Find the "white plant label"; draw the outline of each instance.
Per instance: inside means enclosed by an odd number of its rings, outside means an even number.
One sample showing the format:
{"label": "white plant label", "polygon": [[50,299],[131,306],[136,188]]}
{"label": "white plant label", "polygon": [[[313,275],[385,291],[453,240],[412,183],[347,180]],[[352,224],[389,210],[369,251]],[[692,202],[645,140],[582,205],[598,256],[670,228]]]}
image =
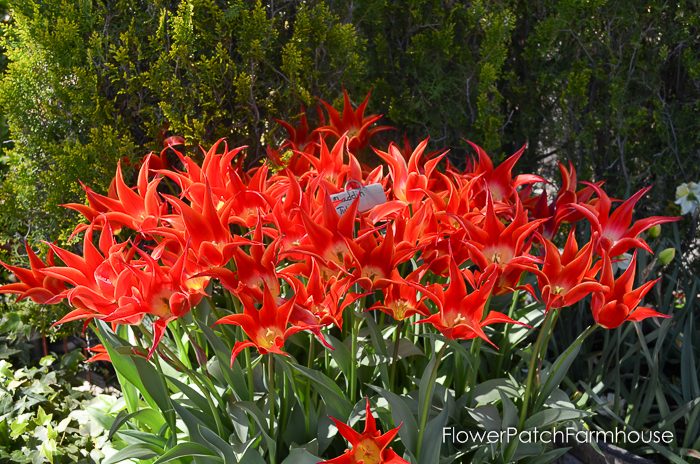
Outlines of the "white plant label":
{"label": "white plant label", "polygon": [[387,199],[381,184],[375,183],[357,189],[353,189],[331,195],[330,198],[335,205],[335,209],[339,215],[344,214],[347,209],[349,209],[355,199],[359,197],[358,211],[363,212],[368,210],[377,205],[386,203]]}

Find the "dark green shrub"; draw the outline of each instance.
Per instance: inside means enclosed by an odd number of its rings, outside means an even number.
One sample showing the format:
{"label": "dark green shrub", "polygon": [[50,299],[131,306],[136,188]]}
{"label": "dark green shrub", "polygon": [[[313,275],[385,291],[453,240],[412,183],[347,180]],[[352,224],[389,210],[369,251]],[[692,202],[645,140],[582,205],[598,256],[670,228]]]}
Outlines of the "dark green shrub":
{"label": "dark green shrub", "polygon": [[491,152],[511,153],[526,141],[530,143],[521,168],[553,168],[553,161],[571,159],[586,177],[609,180],[608,188],[620,196],[631,194],[643,185],[654,183],[652,210],[664,211],[677,183],[700,179],[700,127],[697,116],[700,100],[699,17],[694,2],[665,2],[545,0],[536,2],[437,1],[385,2],[363,0],[332,2],[344,18],[348,17],[368,42],[368,77],[375,87],[375,106],[386,109],[390,122],[413,137],[426,132],[432,134],[434,145],[452,147],[454,159],[463,159],[467,150],[462,136],[478,142]]}

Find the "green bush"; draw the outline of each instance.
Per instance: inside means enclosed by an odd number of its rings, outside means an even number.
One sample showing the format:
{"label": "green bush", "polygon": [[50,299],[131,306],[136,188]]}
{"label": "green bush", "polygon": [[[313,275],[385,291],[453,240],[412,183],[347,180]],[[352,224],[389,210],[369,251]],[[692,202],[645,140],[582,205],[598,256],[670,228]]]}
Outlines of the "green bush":
{"label": "green bush", "polygon": [[456,158],[464,158],[466,146],[461,136],[479,141],[491,153],[511,153],[526,141],[530,145],[520,168],[555,166],[550,161],[571,159],[586,177],[609,180],[608,188],[620,196],[628,196],[636,186],[655,183],[653,209],[663,211],[676,184],[700,178],[700,125],[696,114],[700,105],[700,67],[698,29],[700,21],[692,2],[543,0],[535,2],[436,1],[387,2],[361,0],[339,3],[368,43],[369,80],[375,85],[375,96],[388,111],[389,121],[413,135],[429,132],[436,145],[451,147]]}
{"label": "green bush", "polygon": [[0,192],[0,237],[6,240],[55,238],[60,231],[64,240],[72,216],[55,205],[83,199],[78,179],[98,189],[105,189],[118,159],[132,160],[150,150],[160,151],[164,137],[170,134],[183,135],[191,147],[223,137],[247,144],[261,157],[272,128],[265,124],[269,114],[286,115],[298,113],[301,104],[312,104],[312,95],[339,95],[342,83],[362,82],[364,47],[353,26],[344,23],[322,2],[277,2],[264,5],[260,2],[196,0],[184,1],[43,1],[19,0],[10,2],[12,23],[5,31],[4,43],[9,64],[0,86],[0,103],[9,123],[12,143]]}

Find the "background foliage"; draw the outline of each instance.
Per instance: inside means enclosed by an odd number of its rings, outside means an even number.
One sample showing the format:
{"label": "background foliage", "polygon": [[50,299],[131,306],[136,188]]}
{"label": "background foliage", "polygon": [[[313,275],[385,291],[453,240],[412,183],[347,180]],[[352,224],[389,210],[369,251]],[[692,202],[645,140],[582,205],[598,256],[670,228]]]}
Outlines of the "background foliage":
{"label": "background foliage", "polygon": [[300,103],[311,103],[311,95],[333,95],[339,93],[342,82],[361,82],[363,43],[351,25],[341,23],[325,4],[282,3],[265,7],[260,2],[170,1],[122,1],[74,2],[65,0],[41,2],[19,0],[11,3],[12,24],[5,32],[4,44],[10,64],[0,86],[0,102],[8,119],[13,141],[0,195],[3,236],[8,237],[30,236],[53,239],[68,223],[66,216],[56,205],[81,198],[81,189],[76,179],[105,189],[117,160],[139,157],[149,150],[159,150],[167,133],[183,135],[190,144],[207,143],[224,136],[248,144],[258,153],[271,128],[265,126],[269,114],[283,115],[298,111]]}
{"label": "background foliage", "polygon": [[164,136],[182,134],[191,146],[210,143],[223,136],[249,145],[259,156],[280,131],[264,121],[297,114],[301,105],[313,105],[315,96],[337,102],[343,85],[357,98],[373,88],[372,110],[385,112],[387,121],[413,137],[432,134],[434,148],[450,147],[456,160],[464,159],[467,148],[462,136],[479,142],[494,154],[507,154],[527,141],[530,146],[522,168],[553,166],[553,159],[572,159],[586,177],[612,180],[619,195],[632,193],[641,185],[653,182],[656,201],[649,208],[662,211],[677,183],[700,178],[697,112],[700,99],[700,68],[697,6],[692,2],[579,1],[569,0],[470,2],[415,0],[409,2],[355,1],[293,1],[259,2],[200,0],[176,1],[10,1],[12,23],[3,32],[9,65],[0,85],[0,103],[9,123],[11,140],[5,153],[0,191],[0,234],[4,240],[26,237],[53,239],[68,225],[67,213],[54,205],[82,198],[76,179],[105,188],[116,161],[161,149]]}

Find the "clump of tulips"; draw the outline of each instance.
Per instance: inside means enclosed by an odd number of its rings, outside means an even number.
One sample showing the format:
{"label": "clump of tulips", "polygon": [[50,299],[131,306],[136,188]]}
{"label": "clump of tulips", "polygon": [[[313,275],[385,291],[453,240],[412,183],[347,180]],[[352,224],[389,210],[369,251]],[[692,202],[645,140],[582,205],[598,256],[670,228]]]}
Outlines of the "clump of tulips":
{"label": "clump of tulips", "polygon": [[[111,358],[125,392],[130,416],[117,424],[159,437],[147,449],[159,463],[181,455],[223,462],[279,462],[285,457],[315,462],[339,454],[328,463],[434,463],[480,453],[478,445],[462,447],[441,443],[442,426],[480,427],[469,414],[482,406],[479,385],[481,360],[491,357],[511,380],[524,377],[511,391],[504,387],[492,402],[504,417],[512,404],[517,410],[518,427],[542,425],[528,421],[548,404],[562,377],[549,373],[546,380],[539,375],[557,313],[587,298],[595,327],[613,329],[626,322],[667,316],[642,303],[657,280],[635,284],[636,253],[652,252],[643,235],[648,228],[677,219],[657,216],[633,221],[633,209],[648,187],[623,201],[609,198],[601,182],[579,182],[573,165],[560,164],[559,190],[537,174],[512,174],[525,146],[497,166],[482,148],[471,143],[476,155],[458,170],[443,153],[427,152],[428,139],[413,147],[391,143],[384,149],[370,147],[382,162],[374,168],[358,161],[357,153],[369,150],[372,135],[388,128],[374,126],[380,116],[364,116],[367,99],[354,109],[346,93],[342,113],[324,103],[326,115],[313,131],[304,115],[297,125],[281,121],[289,136],[280,147],[269,149],[267,162],[246,168],[246,147],[231,148],[220,140],[199,159],[170,148],[145,158],[132,185],[119,168],[106,196],[85,187],[87,203],[65,205],[85,217],[73,234],[82,236],[82,251],[50,244],[43,260],[28,246],[29,269],[3,264],[17,279],[0,290],[43,304],[66,303],[72,308],[56,325],[78,320],[93,326],[105,345],[96,349],[100,360]],[[511,442],[498,452],[511,461],[528,455]],[[369,398],[386,427],[378,433]],[[363,434],[344,423],[365,420]],[[159,421],[138,411],[159,411]],[[335,429],[350,442],[350,448],[334,433]]]}

